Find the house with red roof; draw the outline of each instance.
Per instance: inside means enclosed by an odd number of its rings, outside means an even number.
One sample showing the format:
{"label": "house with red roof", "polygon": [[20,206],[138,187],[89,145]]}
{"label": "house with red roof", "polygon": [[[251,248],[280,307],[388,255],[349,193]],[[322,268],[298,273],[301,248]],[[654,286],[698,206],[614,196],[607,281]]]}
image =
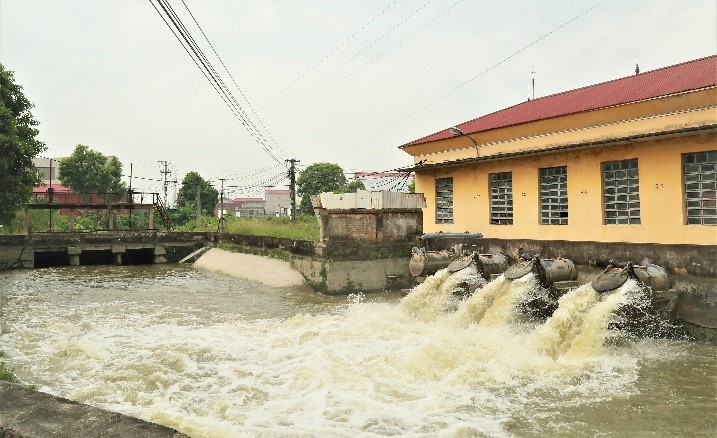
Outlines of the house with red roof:
{"label": "house with red roof", "polygon": [[425,232],[462,232],[481,233],[487,238],[541,241],[622,242],[641,244],[717,245],[717,55],[703,58],[531,100],[455,125],[400,146],[413,160],[413,166],[404,170],[415,172],[416,192],[424,193],[427,201],[423,221]]}

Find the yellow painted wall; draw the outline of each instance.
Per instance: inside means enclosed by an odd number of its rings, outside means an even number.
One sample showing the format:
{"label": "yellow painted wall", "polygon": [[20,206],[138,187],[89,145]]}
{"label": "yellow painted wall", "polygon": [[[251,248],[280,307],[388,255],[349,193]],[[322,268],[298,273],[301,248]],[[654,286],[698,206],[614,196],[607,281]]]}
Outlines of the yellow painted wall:
{"label": "yellow painted wall", "polygon": [[[717,150],[717,86],[698,90],[481,132],[470,135],[480,146],[475,147],[471,139],[462,136],[401,148],[414,157],[414,163],[424,160],[427,165],[478,157],[487,160],[450,167],[419,169],[415,171],[416,191],[426,194],[427,207],[424,211],[424,231],[429,232],[481,232],[487,237],[556,240],[717,245],[717,226],[685,225],[684,188],[682,173],[682,153]],[[603,225],[602,162],[638,158],[641,211],[641,225]],[[568,179],[568,225],[541,225],[539,210],[539,168],[567,165]],[[492,225],[489,221],[489,173],[512,171],[514,225]],[[435,224],[435,178],[454,177],[454,224]],[[626,144],[622,139],[643,135],[649,136],[689,128],[709,128],[698,133],[669,138],[641,140]],[[589,142],[602,142],[605,146],[560,151],[561,147],[580,145]],[[541,154],[523,157],[497,159],[501,154],[527,152]]]}
{"label": "yellow painted wall", "polygon": [[[713,130],[708,133],[628,144],[569,151],[536,156],[485,162],[448,168],[416,171],[416,191],[426,194],[427,207],[424,211],[424,232],[479,232],[491,238],[616,242],[717,245],[717,226],[685,225],[684,196],[684,184],[682,178],[682,154],[717,149],[717,133]],[[641,211],[641,225],[604,225],[602,213],[603,204],[601,162],[638,158]],[[539,225],[539,168],[567,165],[568,176],[568,225]],[[489,220],[489,173],[512,171],[514,225],[490,225]],[[434,179],[444,177],[454,177],[454,224],[435,224],[435,192]]]}

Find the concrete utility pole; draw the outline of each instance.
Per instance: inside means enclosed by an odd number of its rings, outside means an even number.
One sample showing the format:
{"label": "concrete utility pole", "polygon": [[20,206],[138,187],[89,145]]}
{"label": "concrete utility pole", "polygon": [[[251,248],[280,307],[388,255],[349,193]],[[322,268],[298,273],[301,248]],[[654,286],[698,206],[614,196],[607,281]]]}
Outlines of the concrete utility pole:
{"label": "concrete utility pole", "polygon": [[221,182],[220,203],[219,222],[220,226],[220,230],[223,232],[225,231],[224,228],[225,224],[224,219],[224,184],[225,178],[219,178]]}
{"label": "concrete utility pole", "polygon": [[197,184],[196,197],[196,220],[198,224],[201,218],[201,184]]}
{"label": "concrete utility pole", "polygon": [[167,186],[168,182],[167,179],[167,175],[171,173],[171,170],[168,170],[168,165],[171,164],[167,161],[157,161],[164,166],[164,170],[160,169],[160,173],[164,174],[163,175],[163,179],[164,179],[163,183],[164,201],[165,207],[168,206],[167,197]]}
{"label": "concrete utility pole", "polygon": [[296,172],[295,165],[301,161],[294,159],[288,159],[284,161],[291,163],[290,164],[289,172],[290,184],[290,190],[291,210],[292,224],[296,225]]}

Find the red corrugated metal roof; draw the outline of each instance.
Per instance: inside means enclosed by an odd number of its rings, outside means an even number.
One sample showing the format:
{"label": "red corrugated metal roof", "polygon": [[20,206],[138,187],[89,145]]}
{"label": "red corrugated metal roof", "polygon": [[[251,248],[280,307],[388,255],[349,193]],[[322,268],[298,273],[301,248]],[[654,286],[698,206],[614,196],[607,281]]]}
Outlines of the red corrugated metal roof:
{"label": "red corrugated metal roof", "polygon": [[[73,192],[73,190],[69,188],[62,186],[58,184],[53,184],[52,187],[54,193],[69,193]],[[33,194],[36,193],[46,193],[48,188],[50,188],[50,186],[45,184],[41,184],[41,185],[34,188],[33,189]]]}
{"label": "red corrugated metal roof", "polygon": [[[647,72],[527,101],[458,125],[457,128],[464,133],[468,134],[560,116],[582,112],[678,93],[717,85],[717,54]],[[449,128],[406,144],[400,147],[421,144],[454,137],[453,132]]]}

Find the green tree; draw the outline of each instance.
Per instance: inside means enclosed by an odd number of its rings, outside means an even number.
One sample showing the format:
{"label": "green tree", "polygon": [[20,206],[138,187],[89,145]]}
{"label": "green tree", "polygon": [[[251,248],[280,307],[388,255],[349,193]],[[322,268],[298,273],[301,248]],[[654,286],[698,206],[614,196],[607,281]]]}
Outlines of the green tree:
{"label": "green tree", "polygon": [[338,190],[337,193],[354,193],[358,190],[366,190],[365,186],[361,180],[356,179],[349,182],[343,187]]}
{"label": "green tree", "polygon": [[116,157],[108,157],[97,151],[92,150],[87,146],[79,144],[75,148],[71,156],[61,161],[59,165],[59,179],[63,185],[72,189],[77,192],[88,192],[92,191],[101,193],[112,192],[126,192],[126,187],[122,180],[122,164]]}
{"label": "green tree", "polygon": [[415,179],[412,179],[410,184],[408,186],[408,192],[411,193],[415,193]]}
{"label": "green tree", "polygon": [[186,174],[182,181],[180,189],[177,196],[177,207],[181,209],[186,206],[190,206],[196,209],[196,203],[197,187],[200,187],[201,207],[202,214],[212,216],[219,197],[218,191],[212,186],[208,180],[204,180],[197,172],[192,171]]}
{"label": "green tree", "polygon": [[341,190],[348,185],[342,169],[339,165],[330,163],[316,163],[309,166],[302,172],[297,180],[297,194],[301,197],[300,212],[309,215],[314,215],[310,197],[323,192],[336,192]]}
{"label": "green tree", "polygon": [[35,127],[40,124],[32,116],[31,109],[35,106],[22,94],[22,87],[14,82],[13,72],[6,70],[0,63],[0,224],[7,224],[15,217],[15,213],[23,204],[27,202],[32,192],[32,188],[41,182],[37,168],[32,164],[32,159],[45,149],[44,144],[35,138],[39,132]]}

